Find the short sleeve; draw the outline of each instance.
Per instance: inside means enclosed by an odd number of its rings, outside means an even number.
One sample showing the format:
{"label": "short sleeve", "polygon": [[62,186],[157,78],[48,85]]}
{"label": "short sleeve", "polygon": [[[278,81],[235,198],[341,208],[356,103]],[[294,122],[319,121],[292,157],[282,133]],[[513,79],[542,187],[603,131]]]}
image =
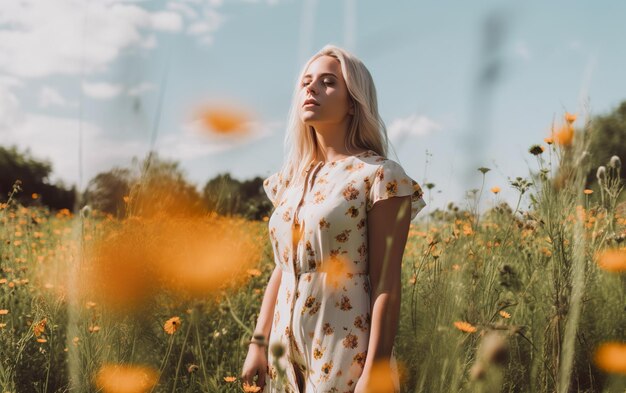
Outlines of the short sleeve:
{"label": "short sleeve", "polygon": [[376,171],[374,177],[371,181],[371,185],[368,193],[367,212],[371,209],[376,202],[396,196],[411,196],[411,220],[413,220],[417,215],[426,205],[423,196],[423,192],[419,184],[407,175],[402,167],[396,162],[392,160],[385,160]]}
{"label": "short sleeve", "polygon": [[263,183],[263,187],[265,192],[272,203],[275,207],[277,204],[278,188],[279,188],[281,181],[279,172],[277,172],[267,177],[269,178],[264,179]]}

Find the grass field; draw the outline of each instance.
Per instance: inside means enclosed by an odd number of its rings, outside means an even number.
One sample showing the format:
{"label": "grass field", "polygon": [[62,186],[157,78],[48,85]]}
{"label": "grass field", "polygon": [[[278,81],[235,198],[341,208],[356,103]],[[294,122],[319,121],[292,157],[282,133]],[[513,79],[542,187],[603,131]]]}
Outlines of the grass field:
{"label": "grass field", "polygon": [[[584,142],[556,138],[529,149],[538,161],[529,178],[518,178],[501,187],[515,187],[521,199],[515,208],[498,203],[498,188],[471,191],[472,203],[467,209],[452,205],[412,225],[403,263],[402,315],[395,348],[402,370],[403,392],[625,392],[626,386],[626,210],[616,169],[622,163],[614,159],[597,173],[601,181],[590,190],[584,190],[582,176],[588,168],[583,152]],[[269,276],[274,268],[266,221],[253,222],[231,217],[187,217],[161,213],[117,219],[86,208],[75,214],[65,210],[53,214],[42,208],[20,206],[10,197],[0,209],[0,392],[242,392],[239,375]],[[478,202],[484,198],[492,198],[492,209],[478,213]],[[529,201],[531,209],[520,210],[521,201]],[[488,168],[481,168],[482,176],[489,176]]]}

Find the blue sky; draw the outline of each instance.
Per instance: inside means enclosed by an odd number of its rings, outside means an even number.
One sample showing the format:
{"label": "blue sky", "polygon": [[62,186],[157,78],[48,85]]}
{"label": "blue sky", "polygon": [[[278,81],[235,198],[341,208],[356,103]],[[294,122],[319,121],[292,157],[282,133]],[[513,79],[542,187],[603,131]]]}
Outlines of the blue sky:
{"label": "blue sky", "polygon": [[[624,36],[626,3],[620,1],[586,2],[580,1],[524,2],[484,1],[462,2],[324,0],[238,0],[130,1],[114,0],[2,2],[0,16],[0,143],[29,147],[34,155],[52,160],[55,170],[52,178],[84,186],[94,175],[118,165],[129,165],[132,156],[144,157],[157,126],[156,150],[165,157],[179,160],[189,179],[200,186],[218,173],[230,172],[235,178],[265,177],[278,169],[282,161],[285,123],[297,72],[306,60],[328,42],[347,48],[364,62],[375,79],[380,110],[397,153],[392,155],[416,181],[435,183],[426,210],[445,206],[452,201],[463,206],[466,190],[480,187],[479,165],[489,167],[485,187],[501,186],[499,199],[514,204],[517,196],[506,179],[526,175],[536,164],[527,147],[547,137],[552,120],[567,111],[577,113],[582,124],[585,100],[592,114],[608,113],[626,98]],[[206,100],[236,103],[254,112],[253,131],[249,138],[234,140],[200,135],[189,111]],[[498,76],[481,97],[476,88],[479,75],[491,63],[499,66]],[[501,26],[498,34],[486,35],[484,27],[496,16]],[[490,52],[484,52],[485,37],[498,38]],[[79,133],[82,133],[82,164],[78,156]],[[487,192],[484,208],[494,203],[494,197]],[[157,121],[159,96],[162,100]]]}

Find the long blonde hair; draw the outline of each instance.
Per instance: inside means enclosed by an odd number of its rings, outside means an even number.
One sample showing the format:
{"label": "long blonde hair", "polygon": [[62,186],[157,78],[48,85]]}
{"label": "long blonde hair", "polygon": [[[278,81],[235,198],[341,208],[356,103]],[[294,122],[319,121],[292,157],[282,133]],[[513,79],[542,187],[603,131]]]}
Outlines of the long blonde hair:
{"label": "long blonde hair", "polygon": [[349,94],[350,99],[354,105],[354,112],[346,135],[345,146],[348,151],[363,149],[371,150],[386,158],[389,142],[386,127],[379,114],[376,90],[371,74],[363,63],[348,51],[331,44],[325,46],[308,60],[301,70],[296,81],[291,106],[289,111],[286,134],[284,142],[286,154],[286,158],[280,171],[286,184],[297,186],[302,184],[304,180],[304,172],[310,162],[315,159],[317,141],[315,132],[312,126],[307,126],[299,117],[299,103],[298,98],[301,81],[309,65],[316,59],[322,56],[330,56],[335,58],[339,61]]}

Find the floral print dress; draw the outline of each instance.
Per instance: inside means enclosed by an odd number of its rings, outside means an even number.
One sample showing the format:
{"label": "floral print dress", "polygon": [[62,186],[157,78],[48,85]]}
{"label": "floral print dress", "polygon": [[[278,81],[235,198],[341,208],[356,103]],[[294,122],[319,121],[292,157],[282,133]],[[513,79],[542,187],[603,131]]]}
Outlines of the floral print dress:
{"label": "floral print dress", "polygon": [[[370,325],[370,284],[368,272],[367,215],[376,202],[394,196],[411,196],[411,220],[426,205],[421,187],[408,176],[398,163],[370,150],[332,162],[312,164],[304,175],[307,181],[300,187],[289,187],[287,178],[277,171],[263,181],[264,189],[275,208],[269,220],[269,233],[276,265],[282,269],[282,277],[276,301],[269,343],[281,342],[286,350],[285,355],[277,359],[268,351],[269,376],[263,392],[299,393],[296,372],[303,379],[306,393],[336,393],[353,392],[366,360]],[[275,361],[287,372],[282,386],[278,385]],[[399,385],[395,356],[392,351],[391,364],[397,389]]]}

